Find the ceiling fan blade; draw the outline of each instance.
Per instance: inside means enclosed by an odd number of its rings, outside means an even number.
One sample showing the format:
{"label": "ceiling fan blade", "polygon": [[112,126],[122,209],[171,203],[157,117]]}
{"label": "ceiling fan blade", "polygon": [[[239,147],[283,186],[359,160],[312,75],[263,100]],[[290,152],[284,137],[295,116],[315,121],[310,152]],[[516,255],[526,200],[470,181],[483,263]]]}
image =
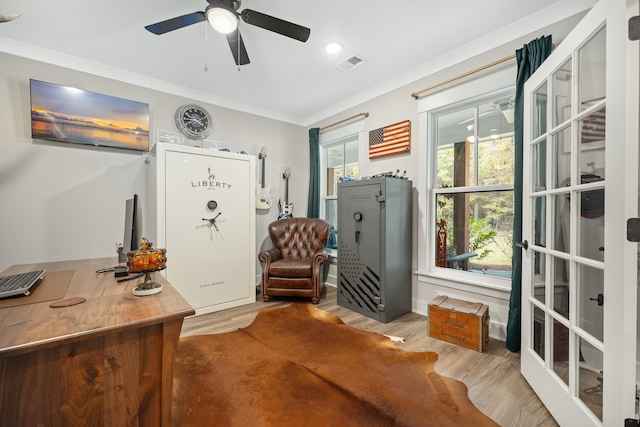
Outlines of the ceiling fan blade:
{"label": "ceiling fan blade", "polygon": [[241,35],[238,28],[235,31],[226,35],[227,40],[235,61],[236,65],[245,65],[250,63],[246,49]]}
{"label": "ceiling fan blade", "polygon": [[244,9],[241,13],[242,20],[249,24],[260,27],[297,40],[302,42],[306,42],[310,34],[310,29],[281,19],[248,9]]}
{"label": "ceiling fan blade", "polygon": [[145,26],[145,29],[157,35],[159,35],[207,20],[204,12],[195,12],[192,13],[173,18],[153,24]]}

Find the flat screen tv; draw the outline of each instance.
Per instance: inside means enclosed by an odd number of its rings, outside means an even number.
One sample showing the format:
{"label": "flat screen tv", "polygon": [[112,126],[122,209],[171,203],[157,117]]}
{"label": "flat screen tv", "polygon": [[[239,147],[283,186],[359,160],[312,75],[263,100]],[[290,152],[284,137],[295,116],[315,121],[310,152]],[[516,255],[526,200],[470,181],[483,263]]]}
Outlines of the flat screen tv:
{"label": "flat screen tv", "polygon": [[145,151],[149,151],[149,108],[148,104],[74,88],[30,79],[32,138],[37,138],[82,144]]}

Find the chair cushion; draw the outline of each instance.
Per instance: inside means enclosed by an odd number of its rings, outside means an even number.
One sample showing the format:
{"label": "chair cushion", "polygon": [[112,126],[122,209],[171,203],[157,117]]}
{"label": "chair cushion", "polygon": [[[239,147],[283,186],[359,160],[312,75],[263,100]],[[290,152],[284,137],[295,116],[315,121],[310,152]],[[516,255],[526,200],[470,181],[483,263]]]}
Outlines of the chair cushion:
{"label": "chair cushion", "polygon": [[312,277],[312,259],[280,259],[282,260],[275,261],[270,264],[269,271],[269,276],[286,277]]}

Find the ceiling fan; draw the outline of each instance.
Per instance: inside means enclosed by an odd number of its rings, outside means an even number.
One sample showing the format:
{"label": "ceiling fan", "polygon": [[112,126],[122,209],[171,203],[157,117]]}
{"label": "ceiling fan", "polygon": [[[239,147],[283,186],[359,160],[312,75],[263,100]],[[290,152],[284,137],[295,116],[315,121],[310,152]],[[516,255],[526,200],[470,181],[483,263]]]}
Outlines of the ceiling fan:
{"label": "ceiling fan", "polygon": [[208,4],[204,11],[195,12],[173,18],[153,24],[144,27],[153,34],[159,35],[207,20],[216,31],[226,34],[227,40],[237,65],[245,65],[250,62],[247,54],[246,49],[238,28],[239,17],[246,23],[271,31],[302,42],[306,42],[310,34],[310,29],[263,13],[248,9],[238,11],[242,0],[207,0]]}
{"label": "ceiling fan", "polygon": [[[514,108],[515,100],[513,96],[509,98],[496,101],[492,102],[488,109],[478,115],[478,118],[493,114],[500,111],[509,124],[513,123],[514,117]],[[459,122],[458,121],[457,125],[462,125],[474,121],[474,117],[472,117]]]}

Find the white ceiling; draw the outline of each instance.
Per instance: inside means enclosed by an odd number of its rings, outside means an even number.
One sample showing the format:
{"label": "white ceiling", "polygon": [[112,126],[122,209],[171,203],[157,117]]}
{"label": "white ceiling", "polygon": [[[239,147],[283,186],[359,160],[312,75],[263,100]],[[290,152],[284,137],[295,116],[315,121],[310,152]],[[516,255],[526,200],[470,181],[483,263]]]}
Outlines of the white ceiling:
{"label": "white ceiling", "polygon": [[[240,28],[251,63],[238,69],[234,62],[226,39],[203,22],[158,36],[144,30],[146,25],[196,11],[203,11],[207,0],[112,0],[108,1],[76,0],[1,0],[0,15],[23,13],[20,17],[10,22],[0,23],[0,50],[86,71],[202,101],[301,125],[308,125],[450,65],[588,9],[596,0],[408,0],[400,2],[361,0],[312,2],[287,0],[243,0],[239,10],[251,9],[311,28],[310,37],[306,44],[242,22]],[[354,54],[361,56],[366,61],[350,71],[342,71],[335,65]],[[323,43],[335,39],[343,43],[345,49],[334,57],[323,52]]]}

